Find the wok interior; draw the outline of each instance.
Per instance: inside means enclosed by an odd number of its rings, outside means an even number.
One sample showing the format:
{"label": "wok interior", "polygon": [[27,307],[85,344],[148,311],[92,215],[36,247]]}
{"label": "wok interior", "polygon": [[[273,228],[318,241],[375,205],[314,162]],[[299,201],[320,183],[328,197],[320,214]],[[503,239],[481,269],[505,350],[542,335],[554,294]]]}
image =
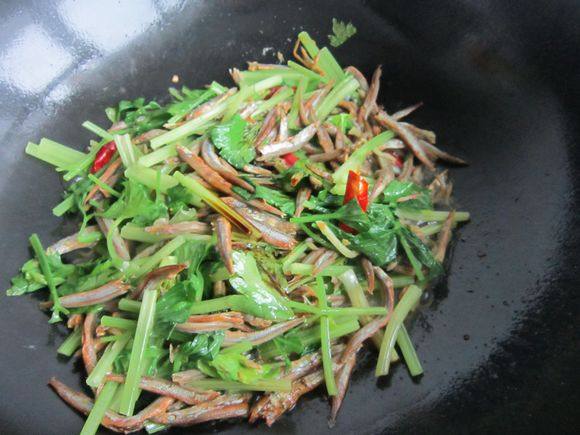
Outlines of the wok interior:
{"label": "wok interior", "polygon": [[[436,288],[434,305],[422,314],[411,333],[427,372],[416,384],[398,366],[392,379],[376,383],[372,373],[373,358],[362,359],[342,410],[341,430],[377,432],[387,429],[422,431],[500,425],[507,416],[515,422],[537,391],[542,391],[541,403],[552,403],[563,394],[578,399],[568,379],[575,379],[565,362],[573,359],[572,335],[567,328],[576,317],[579,305],[567,296],[577,280],[570,267],[579,245],[572,208],[578,199],[574,189],[578,151],[569,146],[578,129],[571,96],[580,84],[573,80],[578,61],[572,57],[576,30],[571,24],[578,8],[569,10],[570,24],[556,7],[541,1],[530,4],[440,2],[437,6],[394,1],[340,5],[335,2],[216,2],[196,4],[152,4],[127,11],[116,5],[76,5],[65,1],[54,3],[58,14],[45,14],[33,4],[8,3],[6,29],[0,41],[4,53],[32,53],[30,57],[12,55],[13,69],[4,54],[0,98],[9,110],[1,117],[0,201],[0,241],[5,254],[1,275],[4,286],[27,256],[27,235],[37,230],[43,239],[53,241],[71,231],[49,212],[59,200],[62,187],[51,169],[22,155],[25,142],[46,136],[80,148],[90,137],[79,125],[87,119],[104,124],[104,108],[123,98],[163,96],[174,73],[187,85],[200,86],[214,79],[227,83],[227,69],[249,58],[272,62],[277,49],[288,56],[296,33],[303,27],[321,42],[329,31],[332,16],[352,21],[359,29],[357,36],[335,52],[342,65],[354,64],[368,75],[379,62],[383,65],[382,102],[389,111],[423,100],[425,106],[412,118],[417,124],[435,130],[442,147],[467,159],[471,167],[451,170],[460,207],[472,211],[473,223],[459,231],[446,282]],[[10,351],[0,353],[0,367],[4,368],[0,428],[7,433],[28,433],[49,422],[50,432],[67,433],[78,429],[83,421],[61,404],[44,383],[55,374],[72,385],[80,379],[63,361],[55,362],[54,348],[62,339],[58,327],[47,332],[45,315],[37,310],[35,298],[2,299],[1,340]],[[298,405],[299,410],[283,420],[277,430],[285,432],[327,433],[326,404],[313,397]],[[564,414],[566,409],[547,404],[544,425]],[[540,43],[542,33],[560,41],[548,53]],[[557,367],[548,379],[536,379],[544,366]],[[94,25],[100,15],[110,20],[106,30]],[[246,431],[246,426],[224,425],[225,432]],[[520,423],[521,428],[533,426],[534,416]],[[499,401],[517,403],[508,409],[498,406]]]}

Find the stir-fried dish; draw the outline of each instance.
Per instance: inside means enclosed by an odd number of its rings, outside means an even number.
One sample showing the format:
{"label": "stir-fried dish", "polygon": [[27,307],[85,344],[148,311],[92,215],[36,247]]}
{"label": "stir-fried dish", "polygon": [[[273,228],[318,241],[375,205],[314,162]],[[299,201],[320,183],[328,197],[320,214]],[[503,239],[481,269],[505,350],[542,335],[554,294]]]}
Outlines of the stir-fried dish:
{"label": "stir-fried dish", "polygon": [[25,152],[54,166],[68,184],[63,201],[52,210],[55,215],[76,217],[78,231],[49,246],[43,245],[36,233],[29,238],[35,257],[26,262],[7,293],[13,296],[48,289],[49,299],[40,306],[51,313],[50,323],[65,322],[70,331],[57,353],[82,358],[92,396],[74,390],[54,378],[48,383],[67,404],[87,417],[82,434],[95,433],[99,426],[126,433],[144,429],[150,432],[235,417],[272,424],[295,406],[300,397],[322,385],[331,400],[331,421],[335,421],[362,345],[369,340],[378,350],[375,376],[388,376],[391,363],[402,359],[413,377],[423,372],[404,321],[417,306],[423,293],[443,271],[442,265],[454,226],[469,219],[469,214],[451,209],[452,186],[445,171],[437,170],[435,162],[465,163],[435,146],[436,135],[407,121],[420,104],[391,113],[377,103],[382,68],[377,68],[369,82],[356,67],[342,68],[327,48],[321,48],[303,31],[295,44],[294,60],[285,65],[250,62],[247,70],[232,69],[233,88],[213,82],[204,89],[170,89],[171,101],[165,105],[139,98],[105,110],[112,124],[107,130],[87,120],[83,125],[97,136],[84,153],[47,139],[28,144]]}

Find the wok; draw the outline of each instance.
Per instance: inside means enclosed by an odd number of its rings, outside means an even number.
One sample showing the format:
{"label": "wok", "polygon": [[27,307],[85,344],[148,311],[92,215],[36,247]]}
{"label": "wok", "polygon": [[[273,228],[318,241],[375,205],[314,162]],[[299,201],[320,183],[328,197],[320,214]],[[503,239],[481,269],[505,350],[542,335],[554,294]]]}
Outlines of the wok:
{"label": "wok", "polygon": [[[578,259],[580,252],[580,149],[576,143],[580,133],[578,98],[580,94],[580,6],[571,0],[501,1],[291,1],[80,1],[4,1],[0,7],[0,145],[0,281],[4,289],[29,255],[26,237],[36,230],[47,244],[71,230],[50,212],[60,198],[62,186],[51,168],[22,154],[26,143],[46,136],[81,149],[92,136],[79,125],[86,119],[105,125],[104,108],[123,98],[163,98],[174,73],[186,84],[198,87],[213,80],[228,82],[227,67],[244,65],[246,59],[274,62],[276,50],[289,54],[295,35],[303,28],[324,44],[334,17],[355,23],[359,34],[334,52],[343,65],[353,64],[369,75],[377,64],[383,64],[382,101],[390,111],[423,100],[426,106],[413,117],[417,124],[437,131],[441,147],[472,162],[468,168],[452,170],[458,205],[472,213],[472,221],[458,233],[446,280],[435,289],[433,305],[420,315],[411,332],[426,371],[423,377],[413,382],[400,364],[388,379],[375,380],[372,368],[376,357],[369,351],[361,358],[335,430],[327,427],[328,406],[322,395],[310,395],[272,429],[272,433],[476,433],[571,432],[579,426]],[[77,434],[83,422],[45,384],[53,374],[73,386],[81,382],[79,368],[54,354],[65,333],[61,326],[49,326],[34,297],[6,298],[2,293],[0,305],[0,434]],[[216,427],[226,433],[267,433],[267,427],[225,423]],[[212,425],[192,429],[206,434],[215,430]]]}

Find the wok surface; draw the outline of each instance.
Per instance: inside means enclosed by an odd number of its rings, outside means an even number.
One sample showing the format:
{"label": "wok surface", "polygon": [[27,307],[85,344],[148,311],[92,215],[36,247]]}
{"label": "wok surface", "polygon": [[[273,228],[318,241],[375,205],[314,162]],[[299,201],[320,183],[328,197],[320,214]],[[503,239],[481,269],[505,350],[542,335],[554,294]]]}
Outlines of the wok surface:
{"label": "wok surface", "polygon": [[[103,109],[123,98],[164,98],[173,73],[193,88],[216,80],[228,83],[227,67],[244,65],[245,60],[275,61],[276,50],[288,55],[298,30],[308,30],[321,44],[326,42],[332,16],[355,23],[359,34],[335,52],[342,65],[354,64],[368,75],[379,62],[384,67],[381,98],[388,111],[423,100],[426,106],[412,117],[418,125],[436,130],[441,147],[471,161],[469,168],[452,170],[458,205],[472,213],[472,221],[458,233],[446,281],[436,288],[433,305],[422,313],[411,331],[426,373],[413,382],[402,364],[387,379],[376,382],[372,370],[376,356],[368,351],[358,364],[334,433],[407,433],[572,432],[579,425],[578,326],[578,258],[580,251],[579,135],[580,57],[580,5],[571,1],[463,1],[415,2],[398,0],[353,2],[323,1],[137,1],[4,1],[0,7],[0,205],[0,286],[3,290],[29,255],[26,238],[35,230],[47,244],[72,231],[51,213],[63,189],[53,169],[23,154],[25,144],[45,136],[80,149],[92,136],[79,125],[87,119],[106,126]],[[54,352],[65,336],[63,327],[49,325],[34,296],[10,298],[0,294],[0,434],[77,434],[83,422],[45,384],[52,375],[71,385],[79,385],[84,374]],[[329,407],[321,395],[310,395],[273,428],[273,433],[331,433],[326,422]],[[266,433],[268,428],[240,423],[217,426],[226,433]],[[215,431],[213,425],[194,429],[202,433]]]}

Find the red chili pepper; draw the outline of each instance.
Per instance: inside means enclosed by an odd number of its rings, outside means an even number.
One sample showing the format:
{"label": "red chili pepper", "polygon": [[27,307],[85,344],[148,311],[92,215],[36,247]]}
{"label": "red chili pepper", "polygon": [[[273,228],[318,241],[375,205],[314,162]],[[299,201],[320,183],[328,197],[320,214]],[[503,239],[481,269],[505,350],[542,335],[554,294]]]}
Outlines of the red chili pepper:
{"label": "red chili pepper", "polygon": [[347,182],[346,189],[344,197],[343,204],[347,203],[353,199],[356,199],[360,206],[363,211],[367,210],[369,200],[368,199],[368,183],[362,176],[357,173],[353,171],[349,171],[349,174]]}
{"label": "red chili pepper", "polygon": [[[349,173],[343,203],[344,205],[353,199],[356,199],[362,210],[366,212],[369,203],[368,194],[368,182],[359,174],[353,171],[349,171]],[[356,230],[343,223],[339,223],[339,228],[349,233],[356,234]]]}
{"label": "red chili pepper", "polygon": [[290,167],[294,166],[299,159],[294,153],[289,153],[282,156],[281,155],[282,158],[289,167]]}
{"label": "red chili pepper", "polygon": [[90,171],[93,174],[101,170],[112,158],[116,152],[117,148],[115,143],[116,142],[112,141],[105,144],[97,153]]}

